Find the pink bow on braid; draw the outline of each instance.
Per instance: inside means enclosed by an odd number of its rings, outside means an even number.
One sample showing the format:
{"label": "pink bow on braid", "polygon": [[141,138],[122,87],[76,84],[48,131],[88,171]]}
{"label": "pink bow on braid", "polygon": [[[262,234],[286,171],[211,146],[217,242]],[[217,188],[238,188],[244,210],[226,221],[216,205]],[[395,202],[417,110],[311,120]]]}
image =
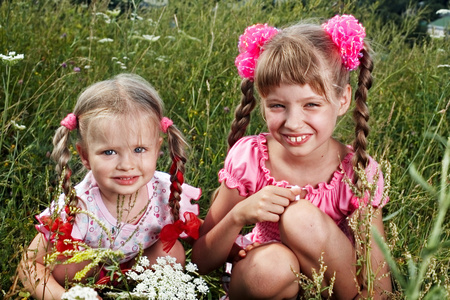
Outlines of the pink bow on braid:
{"label": "pink bow on braid", "polygon": [[275,35],[278,33],[278,29],[271,27],[266,24],[256,24],[246,28],[243,34],[239,37],[239,41],[238,46],[240,54],[236,57],[235,62],[239,74],[241,78],[246,78],[253,81],[254,77],[254,72],[256,65],[256,63],[263,50],[264,44],[268,41]]}
{"label": "pink bow on braid", "polygon": [[365,29],[353,15],[343,15],[341,16],[337,15],[322,25],[322,28],[330,35],[334,43],[339,47],[341,58],[345,67],[351,71],[357,69],[360,63],[359,59],[362,55],[361,51],[364,47]]}
{"label": "pink bow on braid", "polygon": [[163,117],[160,122],[162,131],[165,133],[167,133],[168,126],[169,127],[173,125],[173,121],[170,119],[166,117]]}
{"label": "pink bow on braid", "polygon": [[70,113],[60,122],[61,126],[63,126],[67,128],[71,131],[77,128],[77,118],[75,114],[71,113]]}

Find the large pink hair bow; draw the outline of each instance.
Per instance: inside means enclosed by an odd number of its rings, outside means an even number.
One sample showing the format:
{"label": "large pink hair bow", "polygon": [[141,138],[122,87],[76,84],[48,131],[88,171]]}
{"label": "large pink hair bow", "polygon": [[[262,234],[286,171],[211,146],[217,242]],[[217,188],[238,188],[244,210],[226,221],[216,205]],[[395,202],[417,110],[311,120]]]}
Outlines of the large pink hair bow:
{"label": "large pink hair bow", "polygon": [[264,44],[268,41],[275,35],[278,33],[278,29],[271,27],[266,24],[256,24],[246,28],[243,34],[239,38],[239,42],[238,46],[240,54],[236,57],[235,62],[239,74],[241,78],[246,78],[253,81],[254,77],[254,73],[256,65],[257,60],[262,53]]}
{"label": "large pink hair bow", "polygon": [[333,41],[339,48],[343,64],[349,70],[356,70],[360,63],[359,59],[362,55],[361,51],[364,47],[365,29],[353,15],[343,15],[341,16],[337,15],[322,25],[323,29],[330,35]]}

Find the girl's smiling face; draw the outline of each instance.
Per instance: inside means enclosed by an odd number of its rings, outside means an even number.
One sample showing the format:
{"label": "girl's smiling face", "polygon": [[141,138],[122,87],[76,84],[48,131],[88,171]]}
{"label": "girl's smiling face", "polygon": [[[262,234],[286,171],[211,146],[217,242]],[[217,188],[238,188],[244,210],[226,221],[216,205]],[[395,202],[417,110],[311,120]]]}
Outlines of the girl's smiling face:
{"label": "girl's smiling face", "polygon": [[155,126],[144,114],[139,114],[132,118],[108,117],[100,118],[92,122],[84,140],[83,145],[77,143],[77,148],[84,166],[93,172],[93,175],[105,200],[116,201],[119,195],[131,195],[135,193],[149,182],[153,176],[156,169],[156,164],[159,154],[162,139],[159,135],[159,127]]}
{"label": "girl's smiling face", "polygon": [[305,157],[311,154],[317,155],[321,155],[325,154],[329,143],[336,125],[337,118],[345,113],[350,105],[351,97],[351,89],[348,85],[343,96],[337,100],[330,102],[324,97],[314,92],[308,84],[303,85],[287,84],[280,84],[280,86],[274,88],[262,99],[263,111],[269,131],[274,138],[287,150],[290,155],[297,157]]}

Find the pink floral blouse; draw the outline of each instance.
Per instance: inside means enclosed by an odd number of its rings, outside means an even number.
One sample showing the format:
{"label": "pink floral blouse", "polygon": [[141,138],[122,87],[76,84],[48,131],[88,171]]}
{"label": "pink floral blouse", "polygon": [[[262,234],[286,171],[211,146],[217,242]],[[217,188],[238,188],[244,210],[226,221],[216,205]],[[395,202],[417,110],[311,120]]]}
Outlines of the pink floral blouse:
{"label": "pink floral blouse", "polygon": [[[149,200],[146,211],[137,224],[123,223],[119,222],[108,210],[103,202],[98,186],[91,172],[86,175],[83,181],[76,185],[75,189],[79,200],[78,206],[96,216],[96,220],[85,213],[77,213],[72,231],[72,238],[80,240],[92,248],[108,248],[114,250],[120,250],[126,255],[119,263],[127,262],[137,255],[141,246],[145,249],[154,244],[159,238],[160,231],[167,224],[174,222],[168,202],[170,191],[170,174],[156,171],[153,178],[147,185]],[[199,211],[198,204],[192,204],[191,199],[197,201],[201,195],[201,190],[183,183],[180,205],[180,214],[182,221],[184,212],[192,212],[198,215]],[[62,219],[66,218],[64,211],[64,194],[58,200],[36,217],[40,224],[36,225],[36,229],[43,234],[48,240],[51,234],[42,223],[41,217],[60,213]],[[108,230],[110,236],[106,233],[102,226]]]}

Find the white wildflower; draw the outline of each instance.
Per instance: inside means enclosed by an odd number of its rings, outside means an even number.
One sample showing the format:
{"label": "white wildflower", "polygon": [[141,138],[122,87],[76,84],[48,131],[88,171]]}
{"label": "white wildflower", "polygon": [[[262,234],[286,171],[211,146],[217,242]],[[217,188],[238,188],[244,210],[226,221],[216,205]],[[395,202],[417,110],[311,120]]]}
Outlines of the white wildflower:
{"label": "white wildflower", "polygon": [[195,273],[198,270],[196,265],[190,262],[185,266],[187,267],[185,267],[187,271],[191,273]]}
{"label": "white wildflower", "polygon": [[[157,263],[152,265],[149,269],[149,259],[143,255],[133,267],[133,270],[126,273],[127,278],[136,282],[136,286],[128,295],[148,299],[199,299],[198,294],[207,294],[209,289],[205,281],[201,278],[194,277],[184,272],[181,264],[177,263],[175,258],[167,256],[157,258]],[[186,272],[191,273],[195,272],[197,268],[195,264],[189,263]],[[115,293],[111,292],[106,295],[115,297],[126,296],[124,293]]]}
{"label": "white wildflower", "polygon": [[13,65],[20,61],[24,59],[24,54],[16,54],[16,52],[15,51],[11,51],[6,55],[0,54],[0,58],[5,64],[9,65]]}
{"label": "white wildflower", "polygon": [[160,36],[150,35],[143,35],[143,38],[149,41],[153,42],[159,40]]}
{"label": "white wildflower", "polygon": [[156,60],[163,62],[168,62],[168,60],[166,56],[159,56],[155,58],[157,59]]}
{"label": "white wildflower", "polygon": [[152,19],[150,18],[148,20],[147,18],[147,22],[151,25],[149,26],[157,26],[155,25],[159,24]]}
{"label": "white wildflower", "polygon": [[146,268],[150,266],[150,262],[146,256],[141,256],[139,260],[139,264],[144,267]]}
{"label": "white wildflower", "polygon": [[96,15],[97,16],[98,16],[102,17],[105,22],[105,23],[110,24],[111,20],[109,16],[101,12],[97,12]]}
{"label": "white wildflower", "polygon": [[143,18],[139,16],[135,13],[132,13],[131,15],[131,19],[132,21],[137,20],[141,21],[142,19],[143,21]]}
{"label": "white wildflower", "polygon": [[96,291],[93,289],[89,287],[84,287],[77,285],[70,289],[62,295],[61,299],[66,300],[97,300],[98,295]]}
{"label": "white wildflower", "polygon": [[100,43],[104,43],[113,42],[114,40],[110,38],[104,38],[97,41]]}
{"label": "white wildflower", "polygon": [[120,8],[116,8],[118,9],[115,9],[111,11],[112,10],[107,10],[106,14],[107,13],[110,16],[114,18],[118,16],[119,16],[119,15],[121,12]]}
{"label": "white wildflower", "polygon": [[25,130],[26,128],[26,126],[25,125],[21,125],[17,124],[14,120],[11,120],[11,123],[15,129],[20,130]]}

